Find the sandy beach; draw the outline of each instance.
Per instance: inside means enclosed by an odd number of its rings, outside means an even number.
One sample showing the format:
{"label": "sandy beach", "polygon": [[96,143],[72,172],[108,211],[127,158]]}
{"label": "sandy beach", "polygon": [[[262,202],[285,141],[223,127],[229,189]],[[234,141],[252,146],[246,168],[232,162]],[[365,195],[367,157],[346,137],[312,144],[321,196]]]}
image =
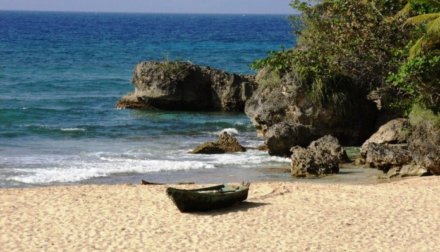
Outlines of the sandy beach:
{"label": "sandy beach", "polygon": [[201,251],[440,251],[440,177],[410,179],[375,185],[347,185],[273,182],[252,184],[248,201],[237,207],[213,212],[196,214],[181,214],[164,193],[166,186],[117,185],[52,187],[24,189],[0,189],[0,251]]}

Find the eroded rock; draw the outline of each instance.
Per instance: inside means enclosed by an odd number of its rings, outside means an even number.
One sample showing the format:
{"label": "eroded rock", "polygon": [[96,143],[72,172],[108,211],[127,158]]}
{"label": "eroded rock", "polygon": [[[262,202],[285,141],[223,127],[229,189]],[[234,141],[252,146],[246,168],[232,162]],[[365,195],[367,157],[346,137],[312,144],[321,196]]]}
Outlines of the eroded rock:
{"label": "eroded rock", "polygon": [[[374,103],[366,99],[366,95],[361,94],[348,88],[341,93],[346,91],[345,96],[357,101],[352,103],[347,100],[339,105],[323,105],[313,100],[310,95],[310,91],[302,84],[296,81],[294,76],[290,73],[275,78],[273,72],[264,69],[257,75],[256,80],[259,86],[252,96],[246,103],[245,112],[250,118],[260,135],[266,137],[271,155],[288,155],[290,149],[296,141],[309,140],[299,145],[307,145],[312,141],[326,135],[330,134],[338,138],[342,144],[352,146],[359,145],[373,133],[375,120],[377,113],[377,109]],[[286,133],[290,131],[294,137],[298,128],[300,131],[306,127],[308,132],[306,137],[300,136],[302,140],[294,140]],[[292,125],[293,130],[281,130],[286,125]],[[286,135],[286,137],[276,137],[279,135]],[[303,125],[300,129],[298,125]],[[281,128],[280,123],[283,123]]]}
{"label": "eroded rock", "polygon": [[377,132],[372,135],[368,140],[364,142],[361,148],[361,154],[364,158],[366,156],[367,148],[368,144],[372,143],[381,144],[397,144],[406,143],[409,137],[411,131],[410,126],[408,119],[402,118],[398,118],[400,119],[395,119],[388,122],[380,127]]}
{"label": "eroded rock", "polygon": [[196,154],[221,154],[225,153],[244,152],[246,151],[246,148],[240,145],[238,141],[235,137],[231,135],[226,132],[222,132],[219,136],[218,140],[215,142],[208,142],[196,147],[191,153]]}
{"label": "eroded rock", "polygon": [[139,63],[135,68],[132,81],[135,87],[135,91],[129,96],[122,98],[117,105],[120,108],[155,108],[167,110],[200,110],[223,111],[244,111],[245,102],[249,99],[256,87],[253,76],[231,74],[215,69],[200,66],[185,62],[155,62],[151,61]]}
{"label": "eroded rock", "polygon": [[297,146],[306,147],[313,139],[309,128],[303,125],[299,124],[291,124],[284,122],[271,126],[266,135],[266,144],[268,148],[270,155],[282,156],[286,156],[286,157],[291,155],[291,150],[292,146]]}
{"label": "eroded rock", "polygon": [[376,168],[383,171],[387,172],[394,167],[401,167],[404,165],[409,164],[412,160],[411,155],[407,148],[407,145],[403,144],[398,145],[382,144],[370,143],[365,148],[366,152],[366,156],[365,163],[371,167]]}
{"label": "eroded rock", "polygon": [[440,126],[434,124],[428,121],[420,123],[414,127],[411,136],[409,140],[409,149],[414,160],[416,164],[424,167],[429,170],[432,174],[436,175],[440,175]]}
{"label": "eroded rock", "polygon": [[337,173],[339,172],[339,164],[348,158],[340,143],[336,138],[328,135],[314,141],[306,148],[296,146],[291,149],[292,153],[291,160],[291,172],[292,176],[300,177],[315,176],[319,176]]}

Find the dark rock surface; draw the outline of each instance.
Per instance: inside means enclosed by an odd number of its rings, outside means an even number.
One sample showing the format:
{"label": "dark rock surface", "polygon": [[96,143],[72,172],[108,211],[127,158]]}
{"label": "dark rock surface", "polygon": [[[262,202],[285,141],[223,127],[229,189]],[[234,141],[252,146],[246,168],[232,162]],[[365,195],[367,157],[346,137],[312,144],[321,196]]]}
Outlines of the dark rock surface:
{"label": "dark rock surface", "polygon": [[416,164],[424,167],[428,169],[432,174],[436,175],[440,175],[440,126],[439,126],[427,121],[426,121],[414,126],[410,139],[408,140],[409,144],[409,149]]}
{"label": "dark rock surface", "polygon": [[361,153],[367,165],[373,168],[377,168],[387,173],[387,177],[421,176],[431,174],[440,175],[440,127],[428,120],[419,122],[414,125],[410,125],[407,119],[397,119],[389,122],[384,125],[369,139],[363,144]]}
{"label": "dark rock surface", "polygon": [[281,122],[272,126],[266,133],[266,144],[268,148],[270,155],[282,156],[286,156],[286,157],[291,155],[291,151],[290,149],[294,146],[298,146],[305,147],[313,140],[309,128],[303,125],[299,124],[290,124],[285,122]]}
{"label": "dark rock surface", "polygon": [[398,118],[400,119],[395,119],[388,122],[381,126],[376,133],[375,133],[366,141],[364,143],[361,148],[361,156],[366,157],[367,147],[370,143],[383,144],[396,144],[405,143],[408,141],[409,135],[411,131],[411,127],[408,119],[402,118]]}
{"label": "dark rock surface", "polygon": [[398,145],[379,144],[373,143],[369,143],[365,149],[366,151],[366,156],[365,160],[366,164],[372,167],[377,168],[382,171],[387,172],[394,167],[401,167],[406,164],[409,164],[412,160],[411,155],[407,148],[407,145],[402,144]]}
{"label": "dark rock surface", "polygon": [[217,141],[215,142],[208,142],[196,147],[192,152],[194,154],[221,154],[225,153],[244,152],[246,151],[246,148],[245,148],[239,144],[238,140],[233,136],[227,133],[228,132],[224,132],[222,133],[221,133]]}
{"label": "dark rock surface", "polygon": [[315,176],[319,176],[337,173],[339,172],[339,164],[348,159],[347,155],[337,139],[329,135],[312,142],[307,148],[296,146],[291,149],[292,153],[291,160],[291,172],[292,176],[300,177]]}
{"label": "dark rock surface", "polygon": [[[293,129],[288,131],[295,132],[299,124],[308,129],[308,142],[300,144],[305,146],[312,141],[326,135],[331,134],[340,140],[343,145],[359,145],[373,133],[377,109],[374,103],[368,100],[363,96],[355,94],[346,94],[356,101],[354,104],[344,104],[340,106],[321,106],[310,98],[309,91],[300,84],[296,82],[294,77],[287,74],[276,78],[270,77],[274,74],[262,69],[256,78],[256,82],[260,85],[252,96],[246,103],[245,112],[250,118],[260,135],[269,138],[275,136],[274,132],[281,128],[277,124],[284,123],[284,125],[293,125]],[[287,137],[283,138],[275,137],[276,144],[268,144],[271,155],[285,155],[293,145],[289,146],[291,142],[303,140],[293,140]],[[287,149],[283,147],[281,152],[279,146],[288,146]],[[279,143],[284,139],[286,142],[283,144]],[[276,150],[271,147],[276,145]]]}
{"label": "dark rock surface", "polygon": [[153,62],[140,62],[135,68],[132,81],[135,87],[135,91],[131,94],[122,98],[118,103],[116,107],[123,108],[155,108],[167,110],[199,110],[222,111],[243,111],[246,102],[250,97],[256,88],[253,76],[248,76],[231,74],[218,70],[200,66],[185,62]]}

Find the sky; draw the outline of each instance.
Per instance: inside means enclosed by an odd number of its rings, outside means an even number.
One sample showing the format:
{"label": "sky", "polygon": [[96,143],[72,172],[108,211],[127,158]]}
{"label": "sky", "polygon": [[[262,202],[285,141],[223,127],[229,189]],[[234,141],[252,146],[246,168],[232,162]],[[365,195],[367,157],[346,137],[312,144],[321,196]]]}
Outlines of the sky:
{"label": "sky", "polygon": [[19,10],[54,11],[69,11],[92,12],[130,12],[153,13],[216,13],[223,14],[228,13],[251,14],[290,14],[294,12],[289,6],[290,0],[0,0],[0,10]]}

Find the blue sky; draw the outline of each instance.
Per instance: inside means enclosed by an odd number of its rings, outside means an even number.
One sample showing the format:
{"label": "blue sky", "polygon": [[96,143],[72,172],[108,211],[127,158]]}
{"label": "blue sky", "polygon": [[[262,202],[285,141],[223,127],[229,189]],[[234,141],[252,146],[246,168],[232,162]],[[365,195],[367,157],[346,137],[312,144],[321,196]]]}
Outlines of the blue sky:
{"label": "blue sky", "polygon": [[0,10],[28,10],[51,11],[76,11],[99,12],[135,12],[158,13],[236,13],[249,14],[253,13],[272,14],[278,14],[293,13],[293,11],[289,6],[290,0],[0,0]]}

